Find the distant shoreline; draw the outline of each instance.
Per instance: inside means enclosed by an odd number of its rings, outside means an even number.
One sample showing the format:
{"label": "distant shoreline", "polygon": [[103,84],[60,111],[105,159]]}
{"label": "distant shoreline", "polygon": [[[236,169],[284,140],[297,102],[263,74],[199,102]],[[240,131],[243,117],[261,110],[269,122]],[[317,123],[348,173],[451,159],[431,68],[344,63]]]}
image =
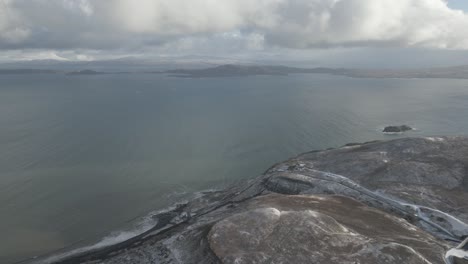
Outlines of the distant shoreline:
{"label": "distant shoreline", "polygon": [[72,76],[104,75],[109,74],[166,74],[172,77],[183,78],[211,78],[234,77],[261,76],[286,76],[294,74],[324,74],[356,78],[400,79],[468,79],[468,66],[463,66],[440,68],[417,69],[409,70],[381,70],[363,69],[341,68],[326,68],[322,67],[312,68],[304,68],[283,66],[271,65],[244,65],[226,64],[218,66],[205,68],[191,69],[177,69],[157,71],[145,70],[147,71],[136,71],[132,72],[128,71],[100,71],[88,69],[70,71],[43,69],[0,69],[0,75],[21,75],[44,74],[62,74]]}

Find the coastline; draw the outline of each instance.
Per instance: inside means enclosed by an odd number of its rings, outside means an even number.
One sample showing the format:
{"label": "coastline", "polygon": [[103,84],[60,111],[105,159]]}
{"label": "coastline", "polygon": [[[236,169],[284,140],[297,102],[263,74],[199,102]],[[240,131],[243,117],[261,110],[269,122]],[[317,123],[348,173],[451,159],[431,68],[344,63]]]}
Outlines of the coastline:
{"label": "coastline", "polygon": [[[293,201],[307,195],[307,199],[323,199],[324,203],[333,202],[334,197],[346,197],[352,205],[355,201],[361,204],[358,208],[365,206],[376,210],[396,223],[402,221],[401,226],[411,225],[415,230],[415,237],[425,237],[418,242],[434,246],[433,251],[441,252],[438,257],[426,252],[417,254],[425,259],[436,258],[447,263],[456,256],[450,254],[468,234],[467,216],[468,212],[454,211],[446,206],[446,200],[463,203],[467,190],[463,185],[466,179],[457,180],[463,168],[460,163],[467,164],[468,150],[468,137],[429,137],[427,138],[410,138],[371,142],[359,144],[348,144],[340,148],[308,152],[274,165],[259,177],[224,190],[207,193],[192,201],[177,206],[172,210],[157,215],[158,224],[149,230],[126,241],[110,246],[60,258],[60,255],[46,256],[22,263],[115,263],[124,263],[126,259],[130,259],[135,263],[151,263],[150,259],[159,263],[183,263],[183,260],[192,260],[186,263],[195,263],[209,260],[213,263],[231,263],[219,253],[227,251],[217,249],[212,235],[218,224],[237,215],[245,214],[256,208],[251,205],[263,200],[280,200]],[[418,192],[427,197],[412,198],[411,192]],[[182,243],[176,239],[182,235],[191,243]],[[436,171],[446,173],[443,178],[430,174]],[[452,196],[446,190],[456,190],[456,195]],[[428,199],[433,208],[423,203]],[[341,220],[340,224],[347,225],[346,221]],[[203,244],[194,247],[195,242]],[[434,199],[434,194],[440,195]]]}

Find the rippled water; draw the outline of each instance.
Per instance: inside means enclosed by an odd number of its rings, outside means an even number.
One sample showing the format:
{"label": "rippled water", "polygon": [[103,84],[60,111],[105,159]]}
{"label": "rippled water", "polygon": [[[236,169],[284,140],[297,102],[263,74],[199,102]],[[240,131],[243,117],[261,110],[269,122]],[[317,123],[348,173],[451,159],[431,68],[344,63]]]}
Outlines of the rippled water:
{"label": "rippled water", "polygon": [[[43,75],[29,76],[0,76],[0,231],[3,237],[0,241],[0,263],[8,263],[104,236],[113,230],[118,230],[151,211],[166,207],[194,192],[209,188],[218,188],[238,180],[256,176],[274,163],[305,151],[338,146],[348,143],[393,138],[397,136],[381,134],[378,130],[389,124],[409,124],[418,130],[405,135],[468,134],[468,80],[357,79],[319,75],[206,79],[181,79],[155,75],[128,75],[78,76]],[[125,232],[114,235],[116,239],[129,237],[132,233]]]}

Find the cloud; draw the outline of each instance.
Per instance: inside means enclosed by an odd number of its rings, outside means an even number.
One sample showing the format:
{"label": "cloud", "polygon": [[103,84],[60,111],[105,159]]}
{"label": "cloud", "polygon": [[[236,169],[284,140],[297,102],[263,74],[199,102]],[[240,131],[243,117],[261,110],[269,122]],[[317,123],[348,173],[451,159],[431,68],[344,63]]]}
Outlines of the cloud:
{"label": "cloud", "polygon": [[458,10],[450,9],[444,0],[227,0],[79,0],[1,0],[0,5],[0,49],[6,50],[21,49],[59,49],[132,50],[144,47],[169,45],[175,43],[189,47],[192,43],[208,42],[230,44],[221,40],[226,39],[231,39],[238,48],[256,50],[272,47],[299,49],[311,49],[336,47],[420,47],[442,49],[468,49],[468,14]]}
{"label": "cloud", "polygon": [[18,14],[13,10],[11,10],[10,6],[11,2],[10,0],[6,0],[0,3],[0,43],[14,44],[20,42],[24,40],[29,36],[30,32],[28,28],[20,25],[20,18]]}

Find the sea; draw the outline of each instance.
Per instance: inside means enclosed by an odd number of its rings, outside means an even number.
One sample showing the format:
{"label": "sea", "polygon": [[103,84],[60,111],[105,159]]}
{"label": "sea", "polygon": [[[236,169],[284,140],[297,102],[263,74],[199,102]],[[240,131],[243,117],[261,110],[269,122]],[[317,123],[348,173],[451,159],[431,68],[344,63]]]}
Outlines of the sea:
{"label": "sea", "polygon": [[[154,225],[151,215],[191,198],[206,190],[216,190],[258,176],[275,163],[307,151],[336,147],[349,143],[392,139],[402,137],[468,134],[468,80],[444,79],[367,79],[322,75],[263,76],[212,78],[180,78],[157,74],[125,74],[85,75],[38,74],[34,75],[0,75],[0,235],[0,263],[16,263],[43,255],[70,250],[87,250],[117,243],[147,230]],[[386,125],[410,125],[415,130],[402,134],[385,134],[381,132]]]}

